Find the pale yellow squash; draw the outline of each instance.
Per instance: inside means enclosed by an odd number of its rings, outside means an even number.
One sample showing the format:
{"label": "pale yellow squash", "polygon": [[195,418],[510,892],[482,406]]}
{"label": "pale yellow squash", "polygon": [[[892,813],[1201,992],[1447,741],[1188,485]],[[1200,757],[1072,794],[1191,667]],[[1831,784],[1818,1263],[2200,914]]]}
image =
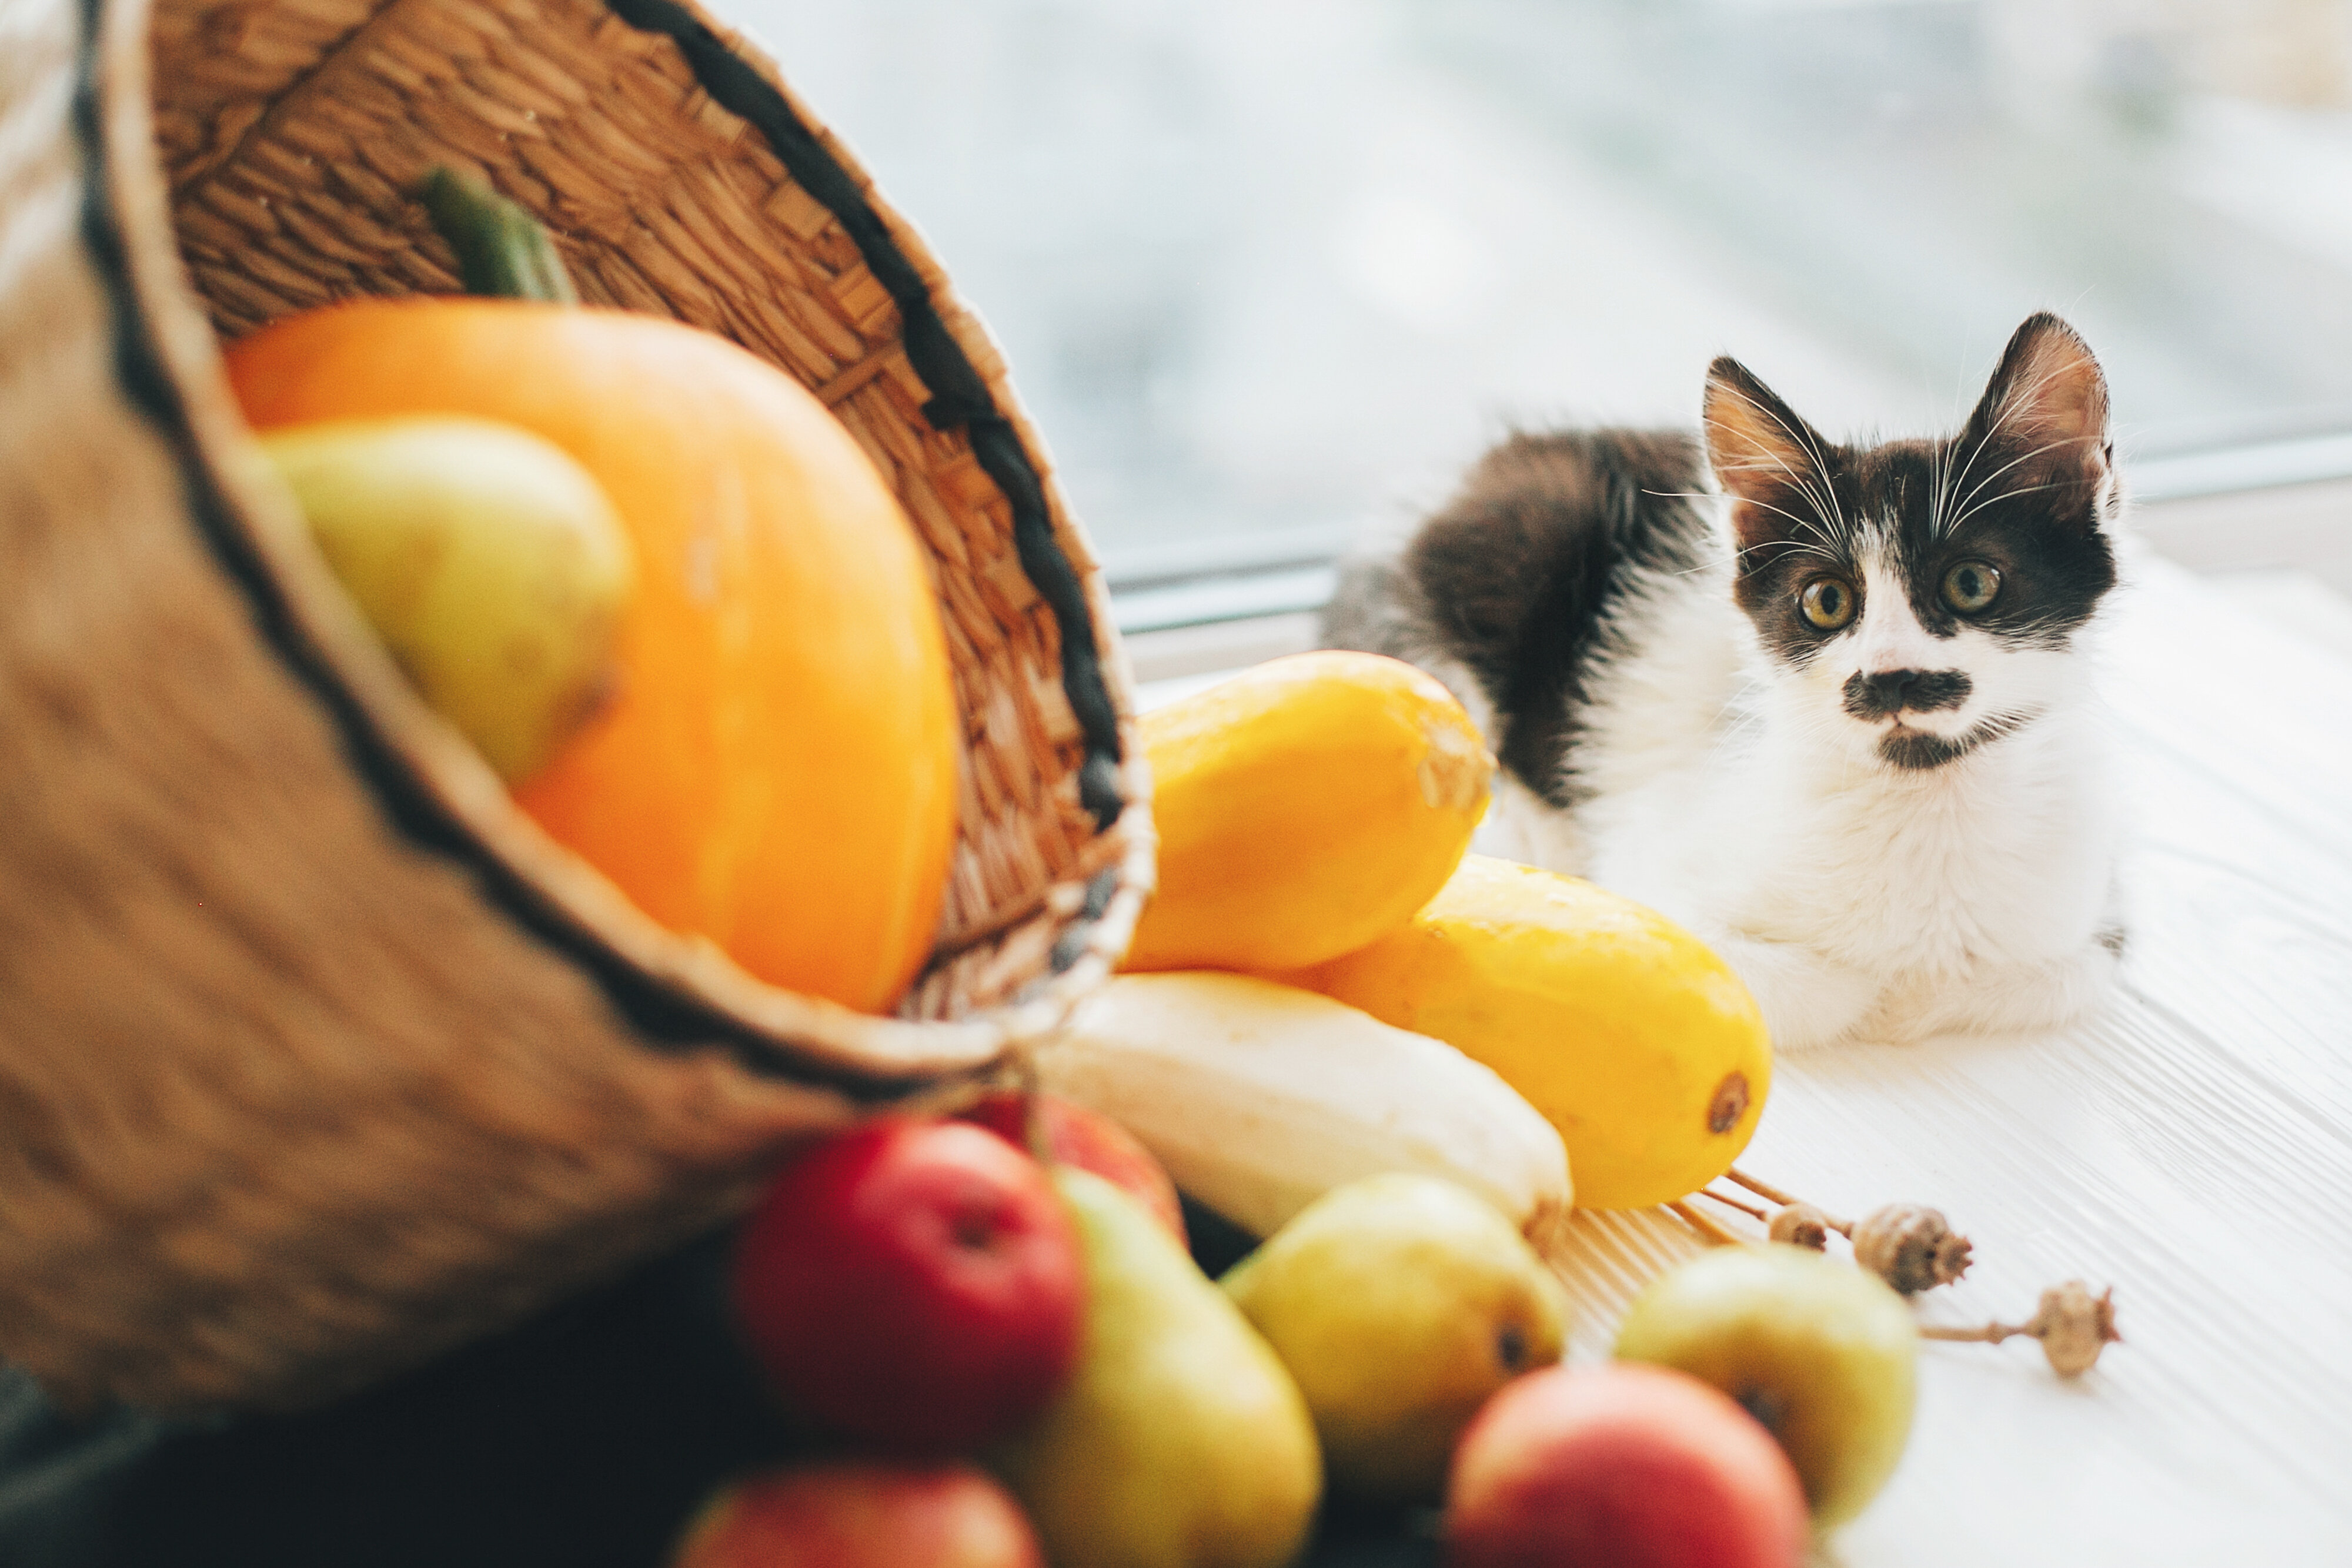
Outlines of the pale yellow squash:
{"label": "pale yellow squash", "polygon": [[1474,854],[1411,923],[1365,948],[1284,978],[1356,1007],[1391,1025],[1444,1040],[1492,1069],[1556,1125],[1568,1149],[1580,1207],[1636,1207],[1682,1197],[1723,1173],[1749,1142],[1769,1091],[1772,1055],[1761,1014],[1740,979],[1704,944],[1656,913],[1577,879]]}
{"label": "pale yellow squash", "polygon": [[1274,660],[1144,717],[1142,729],[1154,784],[1153,811],[1160,837],[1159,890],[1138,926],[1127,969],[1224,968],[1269,973],[1312,965],[1357,949],[1401,925],[1447,882],[1486,809],[1494,762],[1460,704],[1433,678],[1399,661],[1360,653],[1320,652]]}

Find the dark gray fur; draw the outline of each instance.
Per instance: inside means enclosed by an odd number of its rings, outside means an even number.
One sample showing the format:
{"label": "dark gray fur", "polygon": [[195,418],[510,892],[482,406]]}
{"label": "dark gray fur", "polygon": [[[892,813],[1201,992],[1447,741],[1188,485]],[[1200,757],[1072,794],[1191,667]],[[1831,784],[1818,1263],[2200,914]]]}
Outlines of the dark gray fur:
{"label": "dark gray fur", "polygon": [[1323,645],[1385,653],[1422,664],[1453,664],[1469,672],[1495,713],[1496,756],[1511,773],[1549,802],[1565,808],[1580,799],[1570,764],[1587,673],[1596,659],[1625,650],[1614,612],[1643,574],[1697,570],[1713,549],[1706,515],[1692,498],[1704,480],[1697,442],[1680,433],[1606,429],[1511,436],[1475,465],[1458,495],[1426,523],[1398,555],[1350,562],[1322,622]]}

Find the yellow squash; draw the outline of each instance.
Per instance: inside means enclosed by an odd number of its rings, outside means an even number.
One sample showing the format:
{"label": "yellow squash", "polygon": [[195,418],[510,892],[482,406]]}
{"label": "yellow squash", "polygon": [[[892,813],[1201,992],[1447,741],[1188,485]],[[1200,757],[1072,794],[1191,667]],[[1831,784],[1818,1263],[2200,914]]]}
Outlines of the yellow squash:
{"label": "yellow squash", "polygon": [[1406,925],[1365,948],[1285,978],[1356,1007],[1391,1025],[1444,1040],[1492,1069],[1555,1124],[1568,1148],[1579,1206],[1601,1209],[1645,1206],[1681,1197],[1723,1173],[1749,1141],[1769,1091],[1771,1056],[1762,1016],[1741,981],[1708,947],[1659,915],[1580,880],[1481,856],[1468,856],[1441,893]]}
{"label": "yellow squash", "polygon": [[1272,972],[1314,965],[1364,946],[1404,923],[1454,873],[1486,808],[1494,763],[1463,708],[1436,680],[1401,662],[1363,653],[1319,652],[1276,659],[1144,717],[1142,733],[1154,781],[1153,810],[1160,836],[1159,892],[1139,923],[1125,967],[1134,970],[1209,967]]}

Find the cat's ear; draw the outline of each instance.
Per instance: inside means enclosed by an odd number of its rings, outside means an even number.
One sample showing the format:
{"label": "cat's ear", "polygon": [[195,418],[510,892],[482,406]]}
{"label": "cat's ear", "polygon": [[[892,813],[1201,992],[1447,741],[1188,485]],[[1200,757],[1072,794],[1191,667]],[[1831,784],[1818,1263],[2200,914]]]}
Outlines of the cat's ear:
{"label": "cat's ear", "polygon": [[2108,392],[2103,372],[2086,343],[2068,324],[2049,312],[2028,317],[2013,335],[1987,388],[1956,443],[1990,493],[2046,496],[2050,510],[2095,528],[2103,519],[2113,496]]}
{"label": "cat's ear", "polygon": [[1703,407],[1706,453],[1718,485],[1731,500],[1730,518],[1737,543],[1744,550],[1789,535],[1793,528],[1828,523],[1818,502],[1830,494],[1831,477],[1822,469],[1829,444],[1738,361],[1720,356],[1709,367]]}

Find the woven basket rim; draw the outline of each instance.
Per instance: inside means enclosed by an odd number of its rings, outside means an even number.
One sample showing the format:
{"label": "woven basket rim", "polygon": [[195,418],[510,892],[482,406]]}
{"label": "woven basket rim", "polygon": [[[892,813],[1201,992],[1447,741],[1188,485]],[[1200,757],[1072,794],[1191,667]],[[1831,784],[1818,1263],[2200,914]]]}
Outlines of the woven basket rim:
{"label": "woven basket rim", "polygon": [[1097,868],[1055,945],[1048,971],[1006,1003],[950,1022],[868,1016],[754,978],[707,940],[660,926],[591,865],[522,814],[480,756],[423,703],[335,585],[282,484],[267,467],[226,380],[217,338],[183,268],[154,132],[148,36],[152,0],[82,0],[75,121],[88,169],[80,226],[109,298],[118,381],[173,450],[203,542],[253,610],[257,632],[329,714],[356,772],[404,842],[466,865],[486,899],[532,936],[572,960],[653,1049],[725,1049],[750,1071],[832,1087],[856,1100],[887,1098],[940,1075],[987,1070],[1016,1045],[1055,1031],[1121,956],[1155,877],[1149,779],[1132,733],[1132,680],[1109,613],[1108,589],[1053,475],[1030,459],[1045,448],[1004,375],[992,386],[974,360],[1002,357],[918,230],[880,197],[868,175],[752,47],[721,32],[691,0],[603,0],[623,24],[672,39],[711,100],[739,118],[844,226],[906,318],[907,351],[934,399],[923,411],[935,428],[965,427],[982,466],[1013,509],[1022,566],[1062,627],[1064,685],[1086,740],[1081,789],[1117,858]]}

